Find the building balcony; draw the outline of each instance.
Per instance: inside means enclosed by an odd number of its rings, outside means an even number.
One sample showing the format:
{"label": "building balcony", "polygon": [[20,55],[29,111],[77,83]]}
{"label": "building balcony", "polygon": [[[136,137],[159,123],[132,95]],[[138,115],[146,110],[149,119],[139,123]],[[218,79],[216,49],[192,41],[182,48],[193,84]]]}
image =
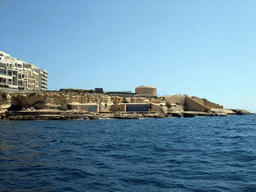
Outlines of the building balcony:
{"label": "building balcony", "polygon": [[48,78],[48,74],[45,73],[41,71],[40,73],[42,77],[43,76],[47,78]]}
{"label": "building balcony", "polygon": [[0,76],[1,78],[12,79],[12,76],[4,75],[5,74],[0,74]]}
{"label": "building balcony", "polygon": [[18,86],[16,85],[9,85],[10,88],[18,88]]}
{"label": "building balcony", "polygon": [[48,79],[44,77],[41,77],[42,80],[47,81],[48,81]]}
{"label": "building balcony", "polygon": [[47,89],[49,87],[43,84],[41,86],[42,88],[46,88]]}
{"label": "building balcony", "polygon": [[0,63],[0,67],[3,68],[7,69],[6,68],[6,64],[2,63]]}

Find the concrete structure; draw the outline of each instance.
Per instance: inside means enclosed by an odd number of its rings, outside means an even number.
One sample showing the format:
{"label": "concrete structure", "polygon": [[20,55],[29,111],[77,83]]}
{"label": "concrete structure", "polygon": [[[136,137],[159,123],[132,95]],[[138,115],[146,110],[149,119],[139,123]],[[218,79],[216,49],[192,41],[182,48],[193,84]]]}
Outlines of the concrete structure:
{"label": "concrete structure", "polygon": [[140,86],[135,89],[135,93],[137,93],[137,96],[157,96],[157,88],[153,86]]}
{"label": "concrete structure", "polygon": [[149,103],[127,103],[126,106],[126,110],[127,112],[131,111],[136,112],[144,112],[149,111],[150,105]]}
{"label": "concrete structure", "polygon": [[95,88],[95,92],[98,93],[104,93],[103,88]]}
{"label": "concrete structure", "polygon": [[111,106],[110,111],[115,112],[115,111],[126,112],[146,112],[150,110],[151,104],[149,103],[118,103],[120,104],[113,105]]}
{"label": "concrete structure", "polygon": [[10,55],[0,51],[0,86],[4,87],[8,87],[12,89],[16,89],[30,91],[43,91],[48,89],[48,75],[47,71],[40,69],[36,66],[27,62],[22,61],[16,58],[10,57]]}
{"label": "concrete structure", "polygon": [[115,96],[119,96],[132,97],[138,95],[136,93],[132,93],[130,90],[130,92],[128,91],[124,92],[120,91],[122,92],[105,92],[105,94]]}

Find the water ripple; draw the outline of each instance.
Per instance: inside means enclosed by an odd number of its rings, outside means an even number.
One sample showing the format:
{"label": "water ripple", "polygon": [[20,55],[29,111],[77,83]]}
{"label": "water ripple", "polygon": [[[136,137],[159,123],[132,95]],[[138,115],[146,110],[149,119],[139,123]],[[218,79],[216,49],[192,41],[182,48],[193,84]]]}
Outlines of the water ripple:
{"label": "water ripple", "polygon": [[231,117],[220,117],[160,119],[125,120],[73,121],[39,121],[1,122],[0,136],[0,191],[256,191],[256,173],[256,133],[255,129],[256,121],[256,116],[233,116]]}

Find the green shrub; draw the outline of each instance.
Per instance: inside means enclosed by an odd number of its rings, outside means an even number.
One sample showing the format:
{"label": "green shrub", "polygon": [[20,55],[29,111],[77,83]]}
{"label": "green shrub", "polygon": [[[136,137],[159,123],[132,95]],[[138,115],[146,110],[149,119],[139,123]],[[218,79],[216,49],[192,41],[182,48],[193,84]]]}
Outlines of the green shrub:
{"label": "green shrub", "polygon": [[168,102],[167,101],[166,105],[169,109],[171,106],[172,105]]}

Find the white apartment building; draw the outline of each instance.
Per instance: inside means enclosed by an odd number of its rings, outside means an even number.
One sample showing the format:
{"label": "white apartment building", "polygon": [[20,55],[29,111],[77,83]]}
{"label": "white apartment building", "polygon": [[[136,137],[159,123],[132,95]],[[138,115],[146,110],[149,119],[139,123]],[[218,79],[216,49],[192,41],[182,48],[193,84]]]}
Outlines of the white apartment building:
{"label": "white apartment building", "polygon": [[43,91],[48,89],[48,75],[47,71],[40,69],[36,66],[27,62],[22,61],[16,58],[10,57],[10,55],[0,51],[0,87],[8,87],[12,89],[16,89],[28,91]]}

